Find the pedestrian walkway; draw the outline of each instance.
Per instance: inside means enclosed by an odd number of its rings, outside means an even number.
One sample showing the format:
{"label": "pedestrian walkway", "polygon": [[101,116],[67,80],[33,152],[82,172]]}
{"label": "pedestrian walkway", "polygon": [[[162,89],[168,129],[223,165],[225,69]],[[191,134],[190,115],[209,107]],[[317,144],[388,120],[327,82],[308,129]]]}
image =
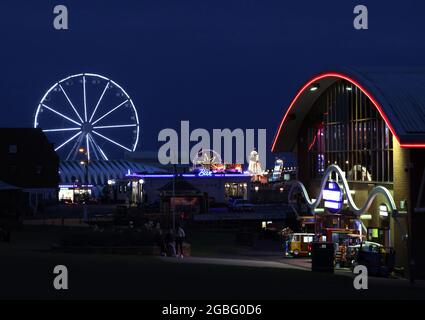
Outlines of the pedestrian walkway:
{"label": "pedestrian walkway", "polygon": [[[311,259],[307,258],[299,258],[295,259],[287,258],[283,258],[280,260],[262,260],[255,258],[242,258],[234,256],[236,257],[186,257],[182,259],[181,258],[159,257],[162,261],[170,263],[189,264],[206,264],[228,266],[263,268],[273,268],[298,270],[311,272]],[[394,279],[375,277],[370,277],[373,283],[383,285],[395,285],[403,287],[407,287],[411,286],[408,280],[404,279]],[[335,269],[335,275],[339,275],[351,277],[354,276],[350,269]],[[425,288],[425,281],[416,281],[413,287],[420,288]]]}
{"label": "pedestrian walkway", "polygon": [[267,261],[254,259],[250,259],[234,257],[230,258],[206,257],[188,257],[182,258],[160,257],[160,259],[166,262],[175,263],[207,264],[219,265],[234,266],[257,267],[276,268],[285,269],[306,270],[306,268],[281,262],[275,261]]}

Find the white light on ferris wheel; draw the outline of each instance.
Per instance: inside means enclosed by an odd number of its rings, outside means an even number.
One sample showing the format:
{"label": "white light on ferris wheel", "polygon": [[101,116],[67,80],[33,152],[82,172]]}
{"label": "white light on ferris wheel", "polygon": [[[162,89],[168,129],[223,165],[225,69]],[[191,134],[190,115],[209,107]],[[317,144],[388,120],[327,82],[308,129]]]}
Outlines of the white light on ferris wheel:
{"label": "white light on ferris wheel", "polygon": [[[109,160],[105,148],[113,148],[131,152],[136,150],[139,137],[139,118],[132,100],[122,87],[112,80],[98,74],[88,73],[82,73],[67,77],[54,84],[43,96],[37,108],[34,120],[34,128],[40,127],[48,136],[55,145],[55,151],[59,151],[66,146],[73,144],[65,159],[68,160],[75,159],[79,149],[85,147],[87,159]],[[110,106],[105,110],[101,111],[99,107],[107,94],[108,89],[115,89],[115,97],[121,101],[115,105]],[[87,97],[93,86],[104,85],[97,95],[96,103],[89,103]],[[134,128],[126,134],[126,142],[116,140],[114,129],[122,129],[125,128]],[[66,90],[72,86],[78,88],[79,98],[75,98],[75,90],[73,96]],[[61,95],[66,103],[55,103],[51,95]],[[130,115],[125,123],[117,119],[130,109]],[[61,140],[51,138],[56,133],[63,133]],[[48,121],[41,115],[47,112],[53,120]],[[68,126],[60,126],[61,121],[70,125]],[[83,108],[83,111],[78,112],[78,107]]]}

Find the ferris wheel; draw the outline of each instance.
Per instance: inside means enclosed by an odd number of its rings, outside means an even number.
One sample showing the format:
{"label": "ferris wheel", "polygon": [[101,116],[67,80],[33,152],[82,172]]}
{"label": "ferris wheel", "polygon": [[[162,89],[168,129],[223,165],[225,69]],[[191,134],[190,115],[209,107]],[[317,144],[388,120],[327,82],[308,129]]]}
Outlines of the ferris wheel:
{"label": "ferris wheel", "polygon": [[37,108],[34,120],[34,127],[42,129],[54,146],[56,152],[65,160],[75,160],[79,152],[83,147],[88,160],[107,160],[111,157],[121,158],[123,151],[135,152],[139,137],[139,120],[137,112],[132,100],[122,87],[112,80],[98,74],[87,73],[72,75],[57,82],[44,94]]}

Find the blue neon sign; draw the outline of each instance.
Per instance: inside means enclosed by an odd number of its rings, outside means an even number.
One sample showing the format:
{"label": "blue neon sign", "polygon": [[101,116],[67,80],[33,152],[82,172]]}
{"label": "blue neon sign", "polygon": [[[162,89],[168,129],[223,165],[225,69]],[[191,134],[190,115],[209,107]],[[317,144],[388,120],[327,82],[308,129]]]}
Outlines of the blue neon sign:
{"label": "blue neon sign", "polygon": [[209,170],[205,169],[201,169],[198,173],[198,176],[201,177],[211,177],[213,176],[213,172]]}
{"label": "blue neon sign", "polygon": [[332,181],[328,181],[330,182],[327,182],[326,186],[323,191],[323,195],[324,205],[327,210],[335,214],[341,211],[343,203],[343,194],[341,189],[338,184],[338,183]]}

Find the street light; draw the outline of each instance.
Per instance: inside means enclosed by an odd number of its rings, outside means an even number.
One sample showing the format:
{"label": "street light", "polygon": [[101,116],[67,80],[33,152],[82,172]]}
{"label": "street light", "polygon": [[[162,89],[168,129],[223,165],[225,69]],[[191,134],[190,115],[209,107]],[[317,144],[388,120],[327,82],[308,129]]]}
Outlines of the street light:
{"label": "street light", "polygon": [[81,160],[80,163],[81,165],[85,166],[85,192],[84,211],[84,220],[88,221],[87,220],[88,216],[87,203],[88,197],[88,193],[89,183],[88,178],[89,162],[88,153],[87,153],[85,148],[84,147],[80,147],[78,150],[80,154],[83,154],[87,156],[86,159],[87,160]]}
{"label": "street light", "polygon": [[89,185],[88,178],[88,166],[89,164],[88,153],[87,153],[85,148],[84,147],[80,147],[78,150],[80,154],[86,155],[86,159],[80,161],[80,164],[85,166],[85,179],[86,189],[86,193],[88,193],[88,183]]}
{"label": "street light", "polygon": [[137,197],[139,202],[142,207],[143,203],[143,186],[145,182],[144,179],[141,179],[137,182],[139,182],[138,187],[139,185],[138,193]]}

